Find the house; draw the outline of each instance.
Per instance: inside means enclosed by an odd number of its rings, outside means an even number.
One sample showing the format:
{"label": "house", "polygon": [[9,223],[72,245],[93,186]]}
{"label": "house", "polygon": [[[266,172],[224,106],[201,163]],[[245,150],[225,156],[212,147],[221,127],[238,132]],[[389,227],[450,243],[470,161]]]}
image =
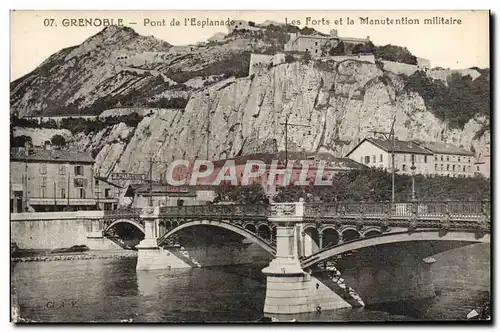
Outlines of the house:
{"label": "house", "polygon": [[351,44],[364,44],[370,41],[369,37],[365,38],[361,38],[339,37],[336,29],[330,30],[330,35],[304,35],[296,33],[290,33],[290,39],[284,47],[284,51],[309,52],[313,56],[321,56],[323,47],[328,44],[332,47],[336,46],[341,42]]}
{"label": "house", "polygon": [[16,213],[33,211],[38,212],[72,210],[87,210],[96,208],[96,201],[94,197],[94,182],[93,169],[94,161],[90,155],[76,151],[53,149],[49,143],[42,149],[28,146],[11,150],[10,162],[11,184],[10,196],[11,202],[11,212]]}
{"label": "house", "polygon": [[393,144],[392,140],[388,140],[372,138],[365,138],[352,149],[345,157],[369,167],[375,167],[390,171],[392,171],[392,151],[394,151],[394,168],[400,174],[412,174],[412,165],[415,165],[415,174],[434,174],[434,154],[430,151],[420,146],[416,142],[408,141],[395,140],[393,150]]}
{"label": "house", "polygon": [[107,180],[106,178],[102,177],[95,177],[94,180],[94,195],[98,209],[103,210],[117,210],[118,206],[119,199],[124,189],[120,186]]}
{"label": "house", "polygon": [[453,177],[460,176],[475,176],[475,171],[474,166],[475,160],[474,153],[458,147],[452,144],[439,142],[420,142],[420,146],[432,152],[434,156],[434,174],[441,175],[448,175]]}

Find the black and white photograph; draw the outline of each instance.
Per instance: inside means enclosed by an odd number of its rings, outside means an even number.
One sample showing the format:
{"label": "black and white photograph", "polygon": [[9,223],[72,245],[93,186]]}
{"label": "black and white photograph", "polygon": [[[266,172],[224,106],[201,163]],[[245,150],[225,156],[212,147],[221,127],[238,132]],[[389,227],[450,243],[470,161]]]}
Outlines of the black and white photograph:
{"label": "black and white photograph", "polygon": [[17,325],[48,323],[245,323],[249,324],[462,322],[492,324],[491,155],[490,11],[486,10],[353,11],[336,10],[10,10],[10,177],[10,321]]}

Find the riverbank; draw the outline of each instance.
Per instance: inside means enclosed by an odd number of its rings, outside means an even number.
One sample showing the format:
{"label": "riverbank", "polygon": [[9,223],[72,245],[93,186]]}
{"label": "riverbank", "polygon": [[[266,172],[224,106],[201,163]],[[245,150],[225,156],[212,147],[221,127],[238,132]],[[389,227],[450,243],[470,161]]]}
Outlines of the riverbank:
{"label": "riverbank", "polygon": [[26,262],[49,261],[72,260],[79,260],[102,259],[112,259],[116,258],[137,257],[137,251],[129,250],[116,250],[114,251],[96,251],[74,252],[59,253],[43,252],[30,253],[30,255],[26,255],[15,257],[11,257],[11,262]]}

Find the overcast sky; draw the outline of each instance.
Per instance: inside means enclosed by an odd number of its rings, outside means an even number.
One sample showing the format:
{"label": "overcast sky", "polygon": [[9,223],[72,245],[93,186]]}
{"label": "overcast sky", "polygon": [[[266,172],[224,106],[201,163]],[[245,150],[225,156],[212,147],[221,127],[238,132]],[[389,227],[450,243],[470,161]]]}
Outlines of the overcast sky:
{"label": "overcast sky", "polygon": [[[96,18],[122,19],[124,24],[131,27],[141,35],[153,35],[174,45],[192,44],[205,40],[218,32],[227,32],[227,27],[214,27],[184,26],[185,19],[194,17],[201,21],[206,19],[217,20],[237,19],[250,20],[259,23],[268,20],[284,23],[286,18],[288,22],[300,20],[300,27],[305,26],[307,16],[315,20],[317,25],[307,24],[319,31],[329,33],[330,29],[337,29],[339,36],[361,38],[369,36],[375,45],[393,44],[406,47],[416,56],[429,59],[433,67],[438,66],[455,69],[475,66],[483,68],[489,66],[489,13],[485,11],[393,11],[389,12],[381,11],[190,11],[16,11],[11,13],[11,81],[29,73],[48,57],[63,48],[79,44],[89,37],[99,32],[104,27],[63,27],[63,19]],[[372,25],[360,24],[360,17],[368,17],[372,19],[399,19],[406,17],[413,20],[418,19],[421,24],[385,25]],[[425,18],[437,17],[455,18],[455,24],[445,24],[427,25],[423,23]],[[168,26],[157,26],[145,25],[144,20],[159,21],[165,19]],[[180,22],[181,26],[169,26],[173,18]],[[347,24],[348,16],[354,24]],[[462,24],[456,24],[459,18]]]}

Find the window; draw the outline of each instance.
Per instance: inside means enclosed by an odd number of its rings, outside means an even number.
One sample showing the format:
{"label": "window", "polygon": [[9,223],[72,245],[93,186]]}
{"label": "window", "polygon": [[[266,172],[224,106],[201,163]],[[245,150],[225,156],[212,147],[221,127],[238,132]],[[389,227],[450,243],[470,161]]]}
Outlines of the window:
{"label": "window", "polygon": [[251,171],[253,172],[257,172],[258,168],[258,165],[254,164],[255,165],[252,165]]}
{"label": "window", "polygon": [[95,185],[98,186],[99,184],[99,180],[97,177],[95,180]]}
{"label": "window", "polygon": [[39,195],[41,198],[45,198],[46,196],[46,187],[40,187],[40,190]]}
{"label": "window", "polygon": [[468,161],[470,164],[471,162],[471,158],[469,156]]}
{"label": "window", "polygon": [[435,169],[437,172],[438,168],[438,164],[435,164]]}
{"label": "window", "polygon": [[370,160],[370,157],[369,156],[365,156],[365,164],[369,164]]}
{"label": "window", "polygon": [[76,176],[83,176],[84,174],[83,166],[79,165],[74,167],[74,172]]}
{"label": "window", "polygon": [[383,154],[380,154],[379,158],[380,156],[379,162],[383,162]]}
{"label": "window", "polygon": [[479,173],[479,166],[477,166],[477,170]]}
{"label": "window", "polygon": [[450,161],[450,159],[448,155],[447,157],[447,161]]}
{"label": "window", "polygon": [[41,177],[40,186],[42,187],[46,187],[47,185],[47,177]]}
{"label": "window", "polygon": [[424,163],[427,163],[427,155],[425,155],[424,158]]}
{"label": "window", "polygon": [[447,164],[447,170],[448,172],[450,167],[449,166],[451,165]]}
{"label": "window", "polygon": [[406,166],[404,163],[402,166],[402,170],[405,171],[406,171]]}
{"label": "window", "polygon": [[318,53],[318,50],[316,48],[315,53]]}
{"label": "window", "polygon": [[318,44],[318,42],[315,42],[315,46],[319,45]]}
{"label": "window", "polygon": [[60,190],[60,197],[62,198],[66,198],[66,189],[65,187],[61,187]]}
{"label": "window", "polygon": [[411,162],[414,163],[416,162],[415,154],[414,156],[412,153],[411,158]]}
{"label": "window", "polygon": [[83,189],[83,187],[87,187],[87,179],[79,178],[75,178],[74,181],[74,187],[78,188],[82,187]]}
{"label": "window", "polygon": [[85,189],[81,188],[79,188],[77,192],[78,192],[78,198],[83,199],[87,198],[86,197],[86,194]]}
{"label": "window", "polygon": [[466,172],[466,166],[463,166],[463,172]]}
{"label": "window", "polygon": [[443,161],[443,155],[440,156],[440,161]]}
{"label": "window", "polygon": [[458,157],[458,161],[459,163],[461,159],[459,155]]}
{"label": "window", "polygon": [[104,193],[105,198],[109,198],[110,196],[111,189],[107,188]]}
{"label": "window", "polygon": [[112,210],[112,203],[104,203],[104,210]]}
{"label": "window", "polygon": [[452,171],[455,171],[455,165],[452,165]]}
{"label": "window", "polygon": [[372,157],[373,163],[376,163],[376,157],[374,154]]}
{"label": "window", "polygon": [[59,175],[65,175],[66,173],[66,166],[64,165],[60,165],[59,168]]}
{"label": "window", "polygon": [[406,161],[406,155],[403,155],[403,161],[407,162]]}
{"label": "window", "polygon": [[45,164],[40,164],[39,166],[39,170],[40,174],[47,174],[47,165]]}
{"label": "window", "polygon": [[445,169],[444,168],[443,164],[441,164],[440,167],[441,170]]}

